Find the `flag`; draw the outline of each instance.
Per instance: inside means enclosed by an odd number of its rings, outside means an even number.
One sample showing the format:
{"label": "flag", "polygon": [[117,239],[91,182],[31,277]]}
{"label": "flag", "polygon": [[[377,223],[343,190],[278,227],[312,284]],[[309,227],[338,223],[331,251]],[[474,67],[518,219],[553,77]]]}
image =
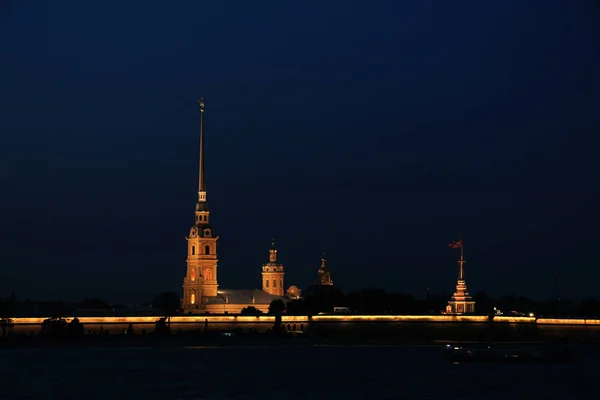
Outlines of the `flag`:
{"label": "flag", "polygon": [[454,242],[449,244],[448,247],[451,248],[457,249],[462,247],[462,239],[457,240],[459,241],[454,241]]}

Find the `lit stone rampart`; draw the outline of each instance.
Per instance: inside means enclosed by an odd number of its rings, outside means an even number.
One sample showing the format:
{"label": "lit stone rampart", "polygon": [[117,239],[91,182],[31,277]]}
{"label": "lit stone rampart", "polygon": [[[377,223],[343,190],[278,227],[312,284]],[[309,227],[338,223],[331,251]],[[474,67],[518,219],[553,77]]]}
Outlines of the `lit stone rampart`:
{"label": "lit stone rampart", "polygon": [[[284,315],[281,321],[285,323],[307,323],[311,321],[320,323],[353,322],[432,322],[441,323],[445,322],[482,323],[490,321],[487,316],[443,315],[315,315],[310,318],[306,316],[298,316]],[[171,323],[185,324],[222,323],[232,324],[257,323],[274,323],[276,318],[272,315],[207,315],[171,316]],[[569,319],[502,316],[494,316],[493,323],[525,323],[541,325],[600,325],[600,319]],[[153,316],[131,316],[109,317],[77,317],[82,324],[153,324],[162,316],[157,315]],[[13,324],[18,325],[41,325],[46,317],[36,317],[32,318],[13,318]],[[72,321],[73,317],[67,317],[67,321]]]}
{"label": "lit stone rampart", "polygon": [[[283,315],[282,322],[328,322],[332,323],[339,322],[451,322],[482,323],[490,321],[487,316],[445,315],[315,315],[310,318],[306,316],[299,316]],[[275,317],[271,315],[214,315],[207,315],[173,316],[170,322],[183,324],[218,323],[274,323]],[[540,325],[600,325],[600,319],[550,319],[546,318],[495,316],[493,322],[504,323],[536,323]],[[131,316],[109,317],[77,317],[82,324],[139,324],[153,323],[162,316],[156,315],[154,316]],[[13,318],[13,323],[17,325],[41,324],[46,318],[41,316],[36,318]],[[68,322],[73,318],[67,317]]]}

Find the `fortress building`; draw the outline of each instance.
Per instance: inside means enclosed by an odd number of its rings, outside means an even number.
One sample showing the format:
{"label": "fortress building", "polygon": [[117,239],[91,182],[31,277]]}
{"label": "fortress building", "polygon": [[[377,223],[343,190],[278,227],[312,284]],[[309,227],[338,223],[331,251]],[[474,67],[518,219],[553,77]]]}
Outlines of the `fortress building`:
{"label": "fortress building", "polygon": [[273,243],[269,263],[262,266],[263,284],[263,290],[220,290],[218,283],[218,269],[217,242],[219,237],[210,223],[210,208],[207,199],[205,172],[204,118],[205,106],[203,98],[198,101],[200,112],[199,177],[198,188],[198,197],[195,209],[194,224],[189,231],[187,251],[187,265],[186,274],[183,281],[183,289],[182,308],[189,313],[240,313],[243,308],[254,307],[266,313],[270,304],[275,299],[287,300],[284,296],[283,286],[284,270],[282,265],[276,263],[277,251]]}

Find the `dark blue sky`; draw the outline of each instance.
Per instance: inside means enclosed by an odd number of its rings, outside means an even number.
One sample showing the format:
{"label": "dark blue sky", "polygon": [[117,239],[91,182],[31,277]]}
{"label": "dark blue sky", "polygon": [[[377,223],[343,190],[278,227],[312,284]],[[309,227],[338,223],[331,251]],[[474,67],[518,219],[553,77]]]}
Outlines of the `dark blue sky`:
{"label": "dark blue sky", "polygon": [[20,298],[72,300],[96,295],[111,301],[140,301],[161,290],[179,290],[185,271],[186,242],[196,200],[198,124],[197,98],[203,93],[206,100],[207,187],[213,223],[220,235],[219,284],[228,289],[260,286],[260,264],[267,261],[270,239],[275,236],[286,271],[286,285],[310,286],[315,279],[322,249],[326,251],[333,278],[344,289],[376,287],[423,296],[427,290],[451,292],[455,286],[457,253],[446,246],[464,233],[467,282],[472,293],[483,289],[493,295],[520,293],[545,300],[553,292],[553,271],[561,272],[561,293],[566,297],[599,296],[600,262],[598,159],[600,116],[600,9],[595,1],[397,1],[343,1],[175,2],[13,2],[0,8],[0,296],[15,290]]}

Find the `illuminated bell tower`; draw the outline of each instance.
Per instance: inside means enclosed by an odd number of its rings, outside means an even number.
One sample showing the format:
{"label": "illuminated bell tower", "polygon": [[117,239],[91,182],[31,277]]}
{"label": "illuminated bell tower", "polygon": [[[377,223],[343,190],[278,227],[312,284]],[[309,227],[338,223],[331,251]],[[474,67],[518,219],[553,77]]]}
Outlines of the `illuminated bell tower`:
{"label": "illuminated bell tower", "polygon": [[284,296],[284,269],[283,265],[277,263],[277,250],[273,241],[270,251],[269,262],[262,265],[262,290],[272,295],[279,296]]}
{"label": "illuminated bell tower", "polygon": [[327,267],[326,262],[325,254],[323,253],[322,252],[321,265],[321,266],[318,271],[317,285],[333,285],[333,282],[331,278],[331,275]]}
{"label": "illuminated bell tower", "polygon": [[192,308],[204,303],[205,298],[217,296],[217,262],[217,242],[218,238],[211,227],[209,218],[210,213],[206,195],[204,159],[204,102],[202,97],[199,101],[200,115],[200,142],[198,199],[195,209],[195,222],[186,238],[188,242],[187,271],[184,279],[183,290],[183,307]]}

